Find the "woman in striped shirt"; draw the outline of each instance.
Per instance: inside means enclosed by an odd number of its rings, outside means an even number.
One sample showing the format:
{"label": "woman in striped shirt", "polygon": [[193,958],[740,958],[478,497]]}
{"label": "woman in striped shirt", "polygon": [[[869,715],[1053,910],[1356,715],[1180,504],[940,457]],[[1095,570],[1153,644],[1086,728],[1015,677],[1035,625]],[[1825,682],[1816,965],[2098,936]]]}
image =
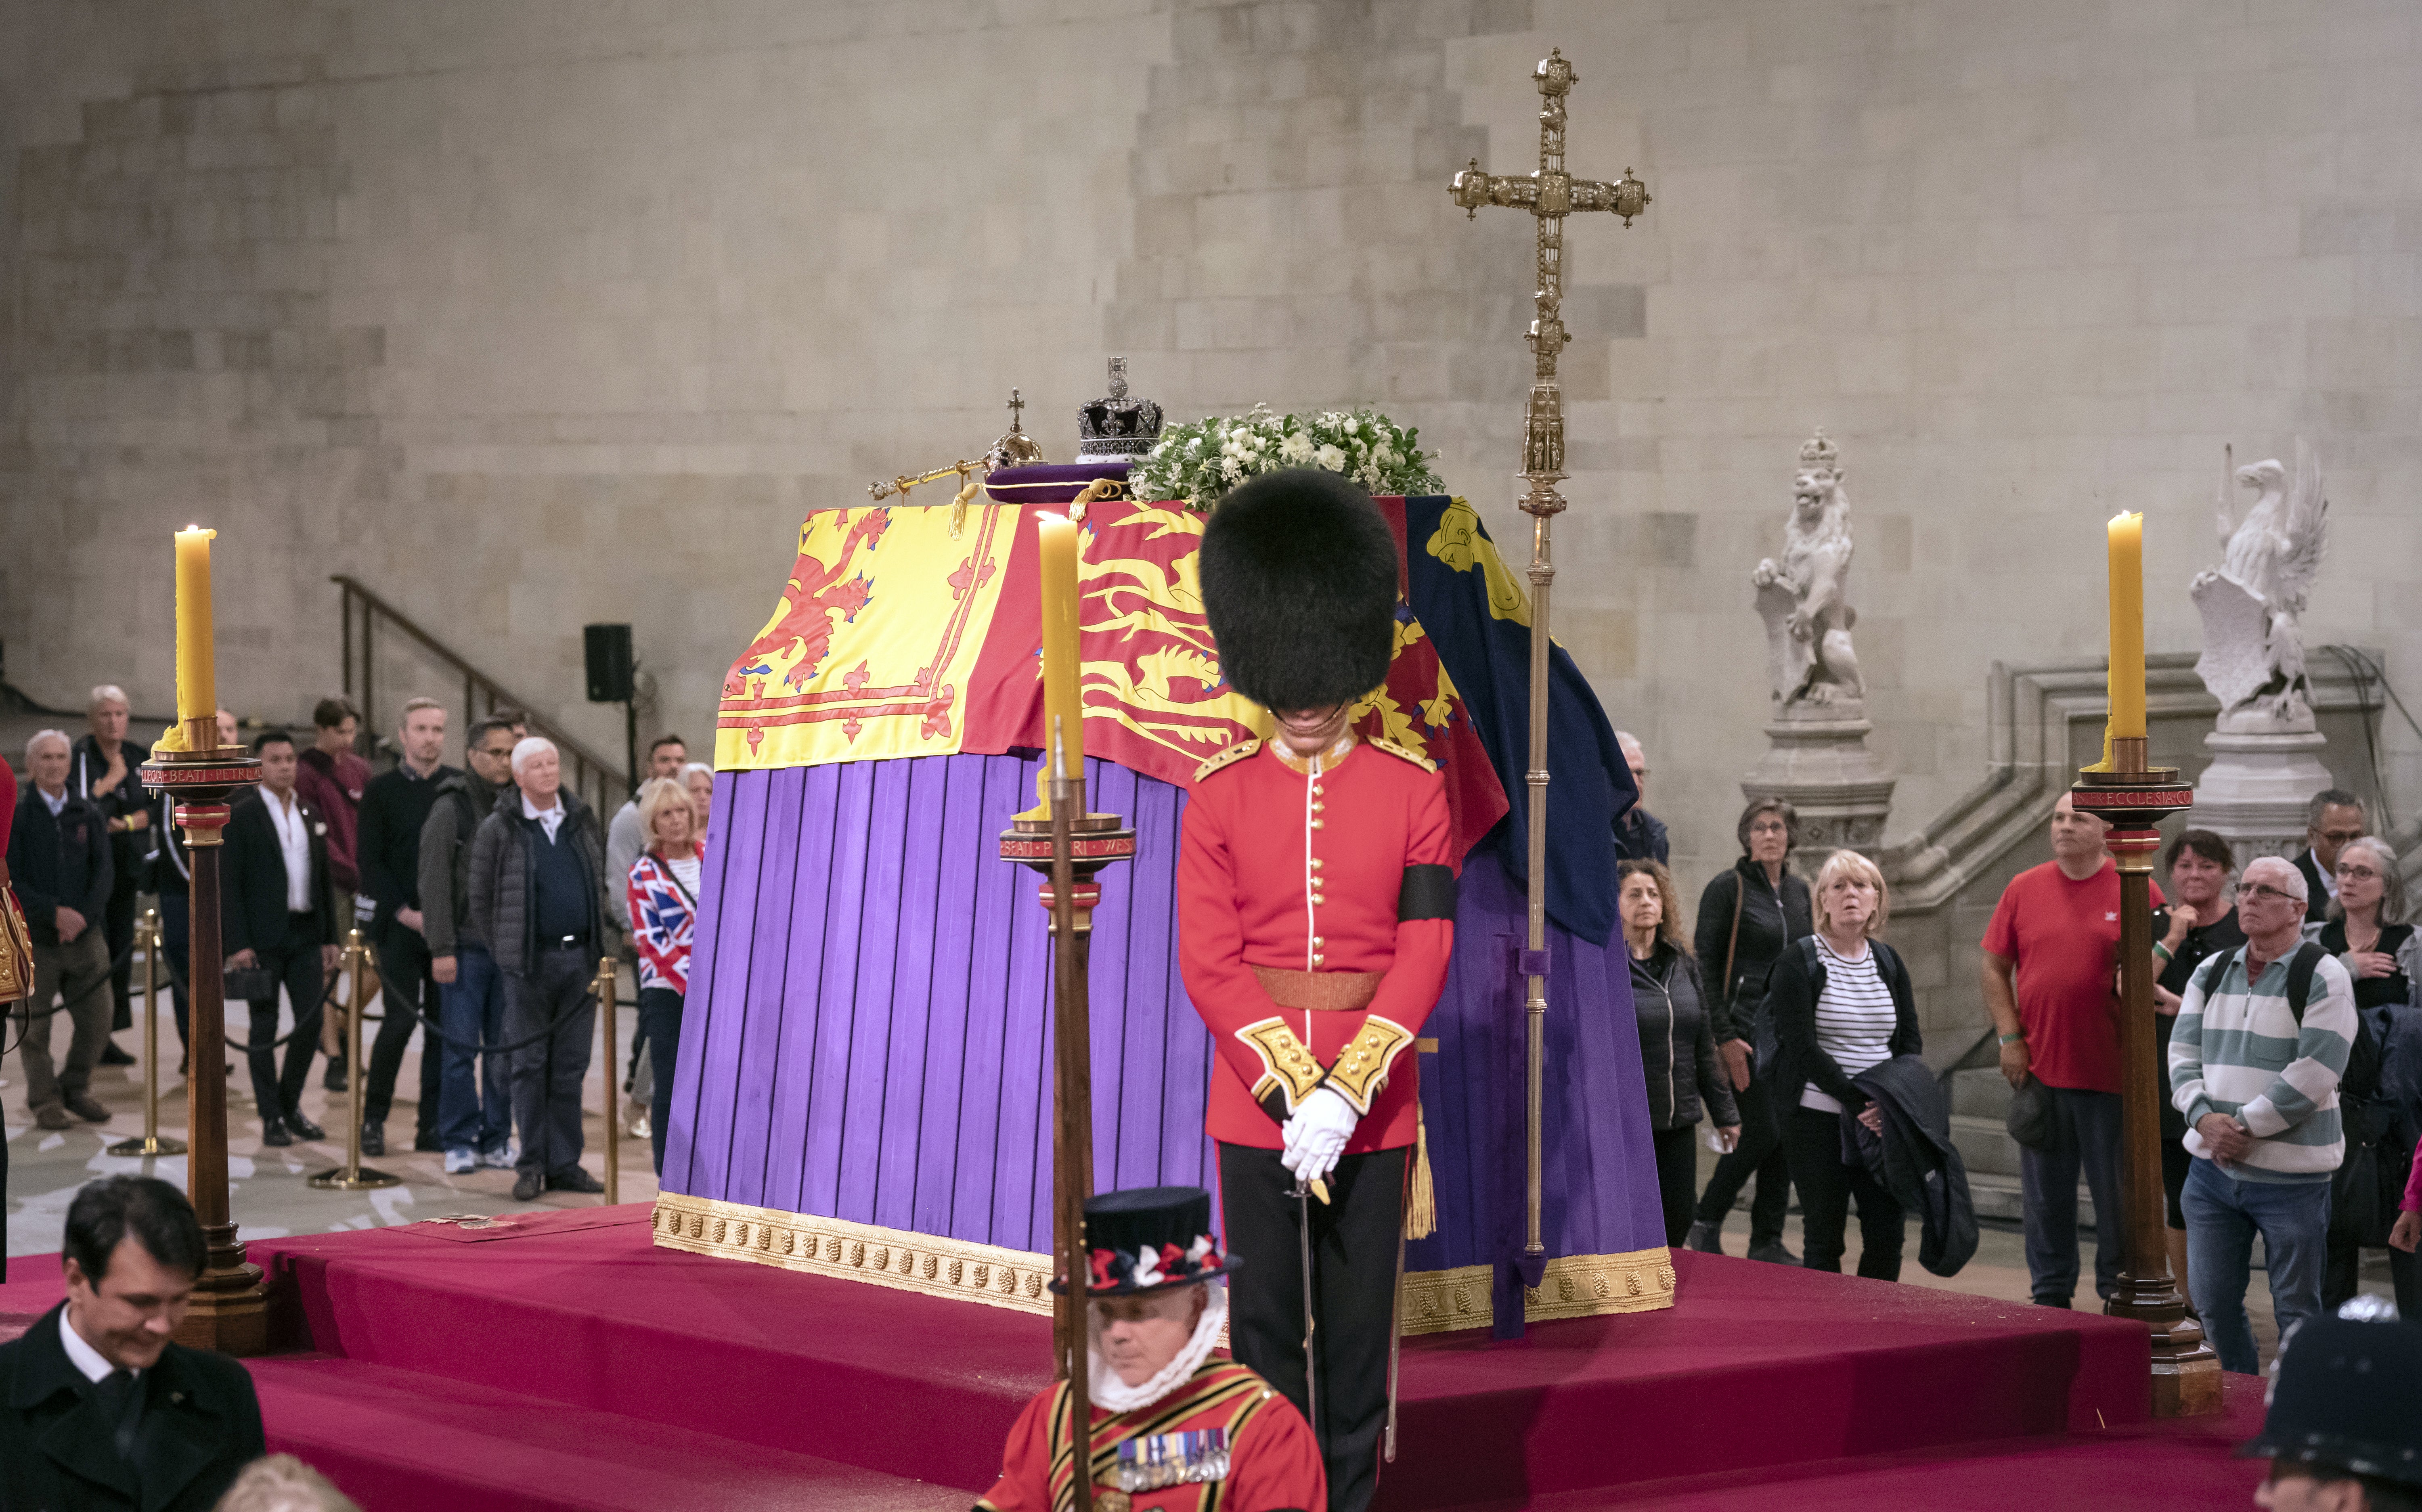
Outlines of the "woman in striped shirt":
{"label": "woman in striped shirt", "polygon": [[701,847],[696,837],[698,816],[690,792],[675,779],[658,779],[642,787],[638,815],[649,845],[634,863],[627,883],[627,906],[638,973],[638,1032],[647,1044],[653,1075],[649,1128],[656,1171],[661,1173],[701,873]]}
{"label": "woman in striped shirt", "polygon": [[1778,1041],[1777,1096],[1787,1109],[1784,1142],[1803,1209],[1803,1266],[1839,1272],[1850,1203],[1858,1205],[1863,1247],[1857,1274],[1875,1279],[1898,1279],[1906,1221],[1902,1207],[1857,1158],[1846,1158],[1846,1120],[1855,1117],[1870,1130],[1881,1133],[1881,1112],[1851,1078],[1896,1055],[1921,1052],[1910,974],[1895,952],[1875,937],[1887,918],[1886,884],[1873,861],[1844,849],[1827,858],[1815,887],[1816,935],[1796,943],[1777,959],[1769,983],[1769,1000]]}

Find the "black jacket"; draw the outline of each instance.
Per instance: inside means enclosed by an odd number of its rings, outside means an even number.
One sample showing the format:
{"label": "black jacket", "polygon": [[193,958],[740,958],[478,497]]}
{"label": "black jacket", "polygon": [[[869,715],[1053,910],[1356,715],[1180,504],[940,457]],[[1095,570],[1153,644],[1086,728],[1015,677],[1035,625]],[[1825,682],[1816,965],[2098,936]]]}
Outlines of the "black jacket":
{"label": "black jacket", "polygon": [[1918,1214],[1922,1222],[1920,1263],[1929,1273],[1953,1276],[1972,1258],[1978,1244],[1978,1230],[1962,1160],[1951,1139],[1948,1103],[1933,1072],[1915,1054],[1897,1054],[1852,1079],[1882,1111],[1884,1129],[1879,1137],[1848,1115],[1844,1120],[1845,1136],[1855,1142],[1861,1161],[1906,1211]]}
{"label": "black jacket", "polygon": [[1634,806],[1613,824],[1612,830],[1618,858],[1646,858],[1668,863],[1670,847],[1667,827],[1643,807]]}
{"label": "black jacket", "polygon": [[157,1364],[142,1375],[146,1401],[134,1464],[118,1457],[94,1387],[71,1362],[59,1337],[64,1302],[38,1319],[23,1336],[0,1347],[0,1508],[18,1512],[209,1512],[245,1464],[265,1453],[262,1421],[253,1383],[244,1367],[227,1356],[169,1344]]}
{"label": "black jacket", "polygon": [[[69,790],[86,799],[113,825],[133,813],[149,811],[150,800],[141,782],[139,766],[149,757],[148,749],[131,741],[120,740],[120,756],[125,764],[125,776],[114,789],[96,795],[93,785],[106,778],[107,759],[97,737],[87,733],[71,746]],[[118,878],[139,877],[137,863],[149,852],[152,836],[149,830],[120,830],[112,833],[114,872]]]}
{"label": "black jacket", "polygon": [[276,951],[338,943],[338,929],[329,890],[325,822],[314,807],[297,794],[294,800],[307,827],[311,873],[307,889],[312,906],[307,933],[297,938],[289,913],[288,874],[276,827],[265,805],[270,801],[257,788],[236,802],[224,834],[222,914],[224,949],[229,955],[245,949]]}
{"label": "black jacket", "polygon": [[114,880],[112,850],[102,811],[69,789],[66,802],[55,819],[38,786],[28,780],[21,788],[7,857],[12,885],[35,944],[57,945],[56,909],[63,906],[80,912],[91,929],[102,929]]}
{"label": "black jacket", "polygon": [[426,822],[445,783],[463,774],[442,764],[427,779],[417,778],[401,764],[373,778],[366,787],[358,813],[356,851],[362,890],[373,899],[376,906],[374,928],[385,930],[400,907],[420,908],[419,846]]}
{"label": "black jacket", "polygon": [[2296,857],[2294,863],[2307,884],[2307,922],[2318,923],[2327,921],[2328,909],[2333,894],[2326,884],[2313,850],[2309,847]]}
{"label": "black jacket", "polygon": [[[1782,1108],[1797,1107],[1807,1083],[1840,1101],[1847,1112],[1854,1113],[1865,1107],[1870,1097],[1817,1043],[1815,1007],[1824,986],[1824,971],[1812,943],[1785,951],[1774,964],[1769,979],[1767,1003],[1770,1011],[1777,1049],[1770,1085]],[[1893,1056],[1914,1056],[1922,1052],[1922,1036],[1917,1023],[1911,979],[1898,953],[1879,940],[1870,940],[1880,976],[1895,1003],[1896,1023],[1887,1045]]]}
{"label": "black jacket", "polygon": [[1630,958],[1630,975],[1652,1127],[1660,1129],[1695,1125],[1703,1116],[1703,1104],[1719,1127],[1740,1123],[1728,1077],[1718,1060],[1710,1021],[1703,1004],[1698,963],[1661,940],[1648,959]]}
{"label": "black jacket", "polygon": [[[540,821],[526,817],[518,787],[507,786],[471,842],[468,882],[471,921],[500,969],[514,975],[527,974],[536,957],[536,910],[532,906],[536,864],[533,845],[545,843]],[[590,915],[590,947],[600,955],[619,953],[622,909],[618,907],[605,877],[602,828],[593,809],[568,788],[558,791],[565,811],[555,843],[568,846],[583,870]]]}
{"label": "black jacket", "polygon": [[1712,1031],[1718,1043],[1753,1037],[1753,1021],[1764,998],[1769,969],[1789,942],[1814,933],[1811,893],[1805,881],[1785,870],[1779,890],[1769,884],[1763,867],[1744,857],[1729,871],[1711,879],[1703,893],[1696,919],[1693,947],[1705,973],[1711,981],[1724,972],[1737,897],[1740,900],[1739,932],[1729,980],[1708,994]]}

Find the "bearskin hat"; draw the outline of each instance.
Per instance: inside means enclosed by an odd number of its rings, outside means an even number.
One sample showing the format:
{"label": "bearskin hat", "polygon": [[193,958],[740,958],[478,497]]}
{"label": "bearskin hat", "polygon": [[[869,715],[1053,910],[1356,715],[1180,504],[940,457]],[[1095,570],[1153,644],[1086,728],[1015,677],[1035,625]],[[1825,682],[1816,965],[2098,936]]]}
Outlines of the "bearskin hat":
{"label": "bearskin hat", "polygon": [[1319,708],[1360,699],[1385,682],[1392,660],[1399,571],[1393,534],[1363,489],[1337,474],[1307,467],[1265,474],[1229,493],[1215,508],[1205,529],[1199,559],[1203,597],[1226,682],[1241,694],[1275,711]]}

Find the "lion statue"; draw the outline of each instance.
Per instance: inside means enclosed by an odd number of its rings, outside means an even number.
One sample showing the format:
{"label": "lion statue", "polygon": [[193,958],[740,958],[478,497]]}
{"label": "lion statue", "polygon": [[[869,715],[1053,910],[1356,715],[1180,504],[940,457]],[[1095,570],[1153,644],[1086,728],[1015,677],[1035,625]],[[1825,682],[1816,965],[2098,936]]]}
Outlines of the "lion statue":
{"label": "lion statue", "polygon": [[1819,429],[1801,448],[1782,558],[1762,559],[1753,574],[1757,607],[1767,625],[1772,700],[1780,712],[1801,703],[1825,706],[1863,702],[1864,688],[1851,637],[1857,614],[1845,596],[1853,546],[1837,449]]}

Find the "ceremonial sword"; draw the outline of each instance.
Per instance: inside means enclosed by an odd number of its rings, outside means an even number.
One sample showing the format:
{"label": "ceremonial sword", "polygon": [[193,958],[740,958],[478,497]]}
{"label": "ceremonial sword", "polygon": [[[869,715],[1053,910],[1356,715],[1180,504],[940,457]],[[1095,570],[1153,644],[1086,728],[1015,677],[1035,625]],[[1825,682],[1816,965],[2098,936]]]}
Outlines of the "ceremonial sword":
{"label": "ceremonial sword", "polygon": [[1316,1440],[1318,1433],[1318,1399],[1317,1371],[1313,1337],[1316,1328],[1313,1284],[1313,1242],[1310,1231],[1309,1205],[1313,1186],[1299,1175],[1291,1193],[1298,1203],[1299,1236],[1305,1322],[1307,1419]]}

